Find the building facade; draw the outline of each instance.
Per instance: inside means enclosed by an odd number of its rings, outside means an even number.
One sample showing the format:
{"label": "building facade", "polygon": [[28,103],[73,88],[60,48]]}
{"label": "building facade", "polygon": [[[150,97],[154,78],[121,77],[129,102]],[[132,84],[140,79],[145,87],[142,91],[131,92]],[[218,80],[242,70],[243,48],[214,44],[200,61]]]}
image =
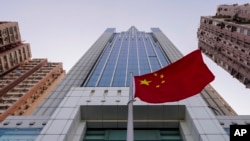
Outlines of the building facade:
{"label": "building facade", "polygon": [[201,17],[200,23],[200,27],[198,30],[199,47],[203,52],[205,54],[210,58],[216,63],[223,68],[235,78],[237,79],[247,87],[245,88],[250,88],[250,61],[249,57],[250,53],[250,5],[248,4],[240,5],[234,4],[232,5],[219,5],[215,16],[205,16]]}
{"label": "building facade", "polygon": [[61,80],[65,73],[62,68],[62,63],[56,63],[48,62],[47,59],[31,59],[30,45],[26,43],[22,43],[20,34],[18,24],[17,22],[0,22],[0,122],[10,115],[29,115],[49,93],[54,86]]}
{"label": "building facade", "polygon": [[[151,32],[138,31],[134,26],[123,32],[116,32],[114,28],[108,28],[91,47],[79,60],[45,100],[34,110],[30,116],[10,116],[0,124],[0,135],[6,139],[17,139],[43,141],[87,141],[126,140],[127,115],[128,111],[127,105],[129,96],[130,72],[134,75],[140,75],[154,71],[166,66],[182,57],[181,53],[163,33],[159,28],[151,28]],[[152,104],[146,103],[137,99],[134,103],[134,128],[135,140],[145,140],[205,141],[228,141],[229,137],[228,133],[230,124],[239,122],[233,117],[238,117],[241,122],[247,123],[249,118],[240,118],[234,111],[209,84],[200,94],[181,101],[159,104]],[[26,133],[22,136],[20,132]]]}

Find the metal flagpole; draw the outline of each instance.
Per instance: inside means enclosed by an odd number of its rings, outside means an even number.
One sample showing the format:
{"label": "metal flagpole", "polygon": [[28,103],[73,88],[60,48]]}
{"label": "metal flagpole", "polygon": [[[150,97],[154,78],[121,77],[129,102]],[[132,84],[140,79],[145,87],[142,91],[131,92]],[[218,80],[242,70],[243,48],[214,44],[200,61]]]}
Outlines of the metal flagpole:
{"label": "metal flagpole", "polygon": [[134,73],[130,72],[130,81],[129,96],[129,100],[127,106],[128,104],[128,112],[127,127],[127,141],[134,141],[134,131],[133,127],[134,129],[133,124],[133,101],[134,103],[133,94],[133,74]]}

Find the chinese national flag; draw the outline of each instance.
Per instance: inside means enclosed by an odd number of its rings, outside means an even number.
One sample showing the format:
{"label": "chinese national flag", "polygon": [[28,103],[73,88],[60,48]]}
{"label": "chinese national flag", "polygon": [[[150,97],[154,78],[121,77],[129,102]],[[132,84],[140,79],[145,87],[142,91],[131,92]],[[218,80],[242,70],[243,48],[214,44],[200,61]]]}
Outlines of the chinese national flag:
{"label": "chinese national flag", "polygon": [[209,83],[214,80],[214,76],[212,73],[204,63],[202,57],[200,50],[196,50],[177,61],[157,71],[143,75],[134,77],[135,85],[135,97],[139,98],[143,101],[150,103],[158,103],[178,101],[187,98],[196,94],[200,93],[205,86]]}

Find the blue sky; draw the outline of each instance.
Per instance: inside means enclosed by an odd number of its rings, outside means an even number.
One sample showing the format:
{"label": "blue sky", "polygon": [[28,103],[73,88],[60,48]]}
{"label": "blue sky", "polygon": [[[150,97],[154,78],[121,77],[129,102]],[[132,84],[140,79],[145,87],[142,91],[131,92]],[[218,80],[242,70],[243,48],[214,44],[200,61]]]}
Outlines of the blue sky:
{"label": "blue sky", "polygon": [[[17,21],[21,32],[22,40],[30,44],[33,58],[48,58],[49,61],[58,62],[63,62],[64,68],[68,71],[96,40],[104,31],[107,27],[115,27],[118,32],[128,30],[131,26],[135,26],[139,30],[149,32],[151,27],[159,27],[163,32],[184,55],[198,48],[197,31],[199,24],[200,16],[205,16],[214,15],[218,4],[244,4],[249,2],[249,0],[212,0],[208,1],[194,0],[185,1],[171,0],[71,0],[73,1],[65,0],[56,1],[46,0],[41,1],[35,0],[27,0],[23,1],[15,0],[1,2],[0,17],[0,21]],[[239,114],[246,114],[250,115],[250,110],[246,107],[250,107],[250,90],[246,89],[244,85],[240,83],[225,71],[205,56],[204,60],[212,72],[215,74],[216,78],[211,84],[234,109]]]}

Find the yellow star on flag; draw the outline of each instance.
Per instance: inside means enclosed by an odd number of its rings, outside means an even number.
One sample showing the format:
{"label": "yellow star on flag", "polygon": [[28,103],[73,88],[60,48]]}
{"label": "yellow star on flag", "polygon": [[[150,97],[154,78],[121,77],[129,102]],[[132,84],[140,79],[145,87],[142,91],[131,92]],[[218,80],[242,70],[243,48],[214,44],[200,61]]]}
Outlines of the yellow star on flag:
{"label": "yellow star on flag", "polygon": [[164,78],[164,75],[162,74],[161,73],[160,78]]}
{"label": "yellow star on flag", "polygon": [[145,85],[149,86],[149,82],[150,83],[152,82],[145,79],[140,81],[140,85]]}

